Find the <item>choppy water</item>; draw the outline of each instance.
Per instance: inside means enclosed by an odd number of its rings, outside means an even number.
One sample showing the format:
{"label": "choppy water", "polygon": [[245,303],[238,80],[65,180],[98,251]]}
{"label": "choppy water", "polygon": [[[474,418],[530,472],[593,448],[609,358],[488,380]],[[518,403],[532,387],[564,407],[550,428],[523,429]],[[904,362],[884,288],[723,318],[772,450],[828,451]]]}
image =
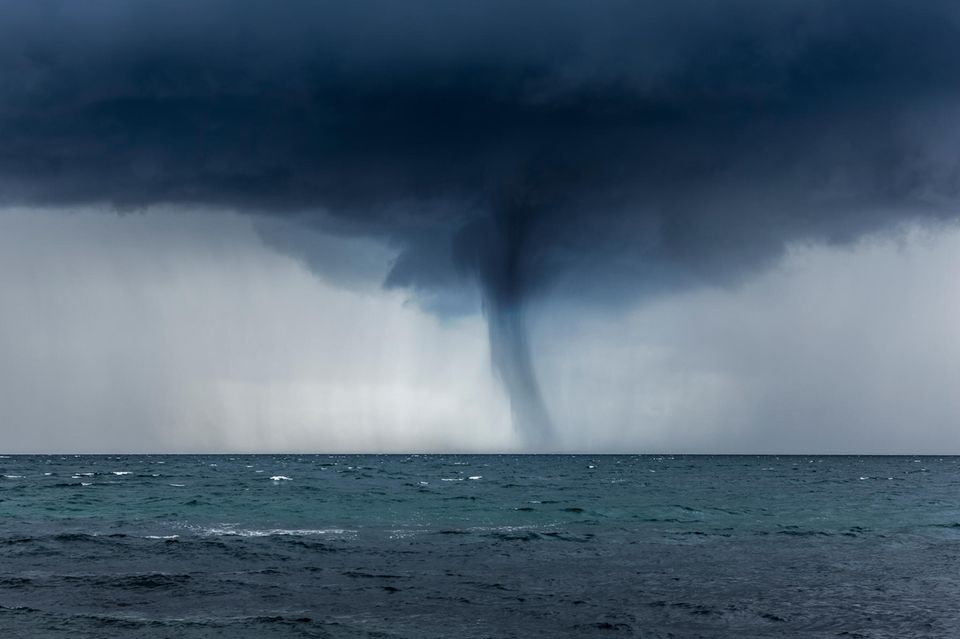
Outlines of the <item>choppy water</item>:
{"label": "choppy water", "polygon": [[0,637],[548,637],[613,636],[654,637],[960,637],[960,459],[951,457],[451,456],[20,456],[0,457]]}

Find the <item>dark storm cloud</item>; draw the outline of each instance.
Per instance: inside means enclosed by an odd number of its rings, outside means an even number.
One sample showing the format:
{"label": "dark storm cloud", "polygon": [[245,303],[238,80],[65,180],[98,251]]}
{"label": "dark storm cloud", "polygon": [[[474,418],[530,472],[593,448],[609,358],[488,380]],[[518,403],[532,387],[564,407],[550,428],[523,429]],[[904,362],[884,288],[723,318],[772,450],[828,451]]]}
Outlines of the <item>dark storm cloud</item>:
{"label": "dark storm cloud", "polygon": [[[413,288],[427,300],[472,278],[479,284],[490,319],[493,360],[513,392],[514,410],[532,433],[549,429],[525,344],[524,301],[562,276],[598,298],[740,275],[778,255],[786,242],[805,238],[839,243],[915,215],[938,218],[952,214],[960,177],[956,110],[960,75],[960,11],[953,2],[877,0],[605,2],[489,1],[208,2],[8,2],[0,7],[0,183],[6,202],[63,205],[104,202],[123,208],[172,203],[232,208],[279,216],[334,232],[383,239],[401,250],[386,285]],[[273,234],[274,245],[300,246]]]}

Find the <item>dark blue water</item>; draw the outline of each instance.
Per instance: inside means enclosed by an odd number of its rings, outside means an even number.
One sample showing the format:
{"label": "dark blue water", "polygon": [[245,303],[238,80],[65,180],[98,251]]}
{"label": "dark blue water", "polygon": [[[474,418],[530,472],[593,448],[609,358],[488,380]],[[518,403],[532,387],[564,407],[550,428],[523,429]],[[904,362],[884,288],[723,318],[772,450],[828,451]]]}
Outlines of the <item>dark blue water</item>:
{"label": "dark blue water", "polygon": [[960,459],[951,457],[365,456],[13,456],[0,458],[0,637],[683,637],[960,637]]}

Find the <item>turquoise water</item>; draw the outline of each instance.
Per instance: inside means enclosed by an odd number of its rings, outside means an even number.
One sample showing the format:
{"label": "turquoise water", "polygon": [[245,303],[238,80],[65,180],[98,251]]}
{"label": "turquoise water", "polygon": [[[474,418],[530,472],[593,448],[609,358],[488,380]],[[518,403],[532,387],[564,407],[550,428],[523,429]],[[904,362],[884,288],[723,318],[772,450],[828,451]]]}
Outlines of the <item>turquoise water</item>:
{"label": "turquoise water", "polygon": [[626,636],[649,637],[940,637],[960,635],[960,459],[952,457],[592,456],[368,456],[280,455],[272,456],[11,456],[0,458],[0,635],[35,637],[441,637]]}

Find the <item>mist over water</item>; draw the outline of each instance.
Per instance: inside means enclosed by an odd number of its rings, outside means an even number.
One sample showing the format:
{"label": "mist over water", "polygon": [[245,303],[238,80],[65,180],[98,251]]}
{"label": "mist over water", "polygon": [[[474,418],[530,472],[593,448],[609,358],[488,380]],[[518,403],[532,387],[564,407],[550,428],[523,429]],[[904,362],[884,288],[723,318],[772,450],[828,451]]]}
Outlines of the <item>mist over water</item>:
{"label": "mist over water", "polygon": [[[73,212],[5,211],[0,214],[0,383],[0,412],[8,452],[172,451],[495,451],[548,450],[525,443],[512,423],[511,405],[492,366],[487,318],[478,312],[443,318],[421,308],[405,289],[379,287],[390,260],[354,241],[343,246],[360,261],[370,258],[370,277],[351,285],[318,277],[290,255],[262,242],[250,217],[213,212],[171,211],[122,216],[90,208]],[[553,430],[552,446],[564,451],[813,452],[932,452],[960,447],[956,422],[960,401],[952,386],[960,373],[960,296],[952,294],[960,261],[960,229],[934,225],[875,235],[850,246],[797,245],[767,271],[736,285],[691,288],[636,304],[625,298],[617,308],[584,306],[547,290],[522,307],[526,343]],[[583,281],[560,281],[554,284],[591,296]]]}

